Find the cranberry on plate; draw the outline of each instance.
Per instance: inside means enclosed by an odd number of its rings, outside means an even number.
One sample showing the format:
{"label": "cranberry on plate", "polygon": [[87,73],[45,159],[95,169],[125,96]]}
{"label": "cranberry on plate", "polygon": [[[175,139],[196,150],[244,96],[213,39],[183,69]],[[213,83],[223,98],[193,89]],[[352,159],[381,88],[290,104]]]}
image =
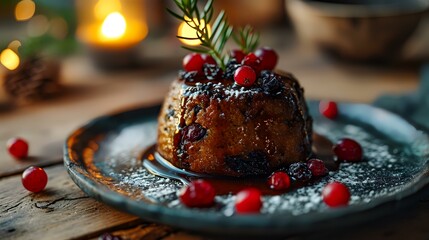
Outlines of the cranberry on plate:
{"label": "cranberry on plate", "polygon": [[341,139],[334,145],[333,150],[338,159],[338,160],[343,161],[354,162],[358,162],[362,160],[363,156],[363,151],[361,145],[356,141],[352,139],[348,138],[345,138]]}
{"label": "cranberry on plate", "polygon": [[350,200],[350,192],[348,188],[345,184],[338,182],[331,182],[324,187],[322,191],[322,198],[326,205],[330,207],[338,207],[347,206]]}
{"label": "cranberry on plate", "polygon": [[254,188],[249,188],[242,190],[236,194],[235,207],[236,212],[240,214],[250,214],[259,213],[262,206],[261,192],[258,189]]}
{"label": "cranberry on plate", "polygon": [[214,199],[216,194],[215,190],[211,184],[207,181],[203,180],[194,180],[189,185],[185,186],[179,191],[178,195],[180,200],[185,206],[190,207],[209,207],[214,204]]}

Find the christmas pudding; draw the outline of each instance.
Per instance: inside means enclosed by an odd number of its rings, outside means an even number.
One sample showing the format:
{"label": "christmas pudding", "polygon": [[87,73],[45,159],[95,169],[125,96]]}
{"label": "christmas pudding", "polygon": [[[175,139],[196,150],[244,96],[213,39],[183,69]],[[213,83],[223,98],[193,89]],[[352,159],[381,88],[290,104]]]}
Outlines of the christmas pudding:
{"label": "christmas pudding", "polygon": [[196,52],[187,55],[183,60],[183,68],[178,77],[172,84],[159,116],[158,138],[156,150],[164,158],[175,166],[192,172],[233,177],[267,175],[278,169],[287,167],[293,163],[306,161],[311,154],[312,120],[308,112],[302,89],[297,80],[289,73],[274,71],[278,56],[276,52],[270,48],[257,48],[258,37],[251,27],[242,28],[234,38],[240,47],[224,55],[223,48],[227,39],[234,33],[221,12],[215,23],[214,32],[210,33],[201,21],[192,21],[192,15],[182,17],[177,14],[175,16],[186,22],[197,31],[196,39],[201,41],[201,46],[195,48],[185,47]]}

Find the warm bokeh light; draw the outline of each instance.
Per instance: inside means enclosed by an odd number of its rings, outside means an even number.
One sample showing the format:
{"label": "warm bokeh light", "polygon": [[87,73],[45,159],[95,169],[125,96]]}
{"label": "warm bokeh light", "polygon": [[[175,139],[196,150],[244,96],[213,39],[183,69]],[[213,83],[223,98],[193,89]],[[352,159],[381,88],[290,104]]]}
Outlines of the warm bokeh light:
{"label": "warm bokeh light", "polygon": [[11,42],[10,42],[8,46],[8,48],[15,52],[18,52],[18,48],[21,47],[21,42],[19,40],[15,40]]}
{"label": "warm bokeh light", "polygon": [[27,32],[29,36],[33,37],[37,37],[41,36],[46,33],[47,33],[50,27],[50,23],[48,19],[45,15],[36,15],[28,22],[27,27]]}
{"label": "warm bokeh light", "polygon": [[122,10],[122,8],[121,4],[119,0],[99,0],[95,6],[94,9],[94,17],[95,15],[96,19],[101,20],[105,19],[108,15],[114,12],[118,12]]}
{"label": "warm bokeh light", "polygon": [[7,48],[8,49],[3,50],[0,55],[0,61],[7,69],[12,70],[16,69],[19,66],[20,62],[19,56],[13,51],[11,49]]}
{"label": "warm bokeh light", "polygon": [[[195,38],[197,37],[197,33],[196,30],[195,30],[185,22],[183,22],[179,25],[178,32],[178,36],[181,36],[191,38]],[[197,39],[196,40],[180,39],[180,41],[187,45],[194,46],[200,45],[201,43],[201,41]],[[201,22],[202,27],[206,26],[204,20],[200,20]],[[211,34],[211,29],[210,25],[207,25],[207,29],[209,30],[209,34]],[[194,21],[198,21],[198,19],[194,18]]]}
{"label": "warm bokeh light", "polygon": [[58,39],[63,39],[67,37],[68,31],[68,25],[66,21],[62,18],[61,17],[57,17],[50,20],[50,30],[51,35]]}
{"label": "warm bokeh light", "polygon": [[34,2],[31,0],[23,0],[18,3],[17,4],[15,8],[15,17],[17,21],[24,21],[30,19],[34,15],[36,7]]}
{"label": "warm bokeh light", "polygon": [[109,39],[116,39],[121,38],[124,34],[126,30],[126,21],[122,14],[118,12],[114,12],[114,13],[109,14],[103,22],[102,26],[101,27],[101,32],[103,36]]}

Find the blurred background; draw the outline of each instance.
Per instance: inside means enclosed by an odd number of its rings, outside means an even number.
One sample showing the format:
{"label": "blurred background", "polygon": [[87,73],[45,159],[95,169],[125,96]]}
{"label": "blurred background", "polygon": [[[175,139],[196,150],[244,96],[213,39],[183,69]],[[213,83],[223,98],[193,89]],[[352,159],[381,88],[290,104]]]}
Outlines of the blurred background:
{"label": "blurred background", "polygon": [[[187,52],[179,46],[199,44],[196,42],[180,42],[175,36],[179,33],[192,36],[192,32],[166,13],[165,8],[173,8],[173,1],[162,0],[77,0],[73,1],[25,0],[1,0],[0,8],[0,114],[44,106],[54,106],[60,103],[93,101],[106,103],[97,113],[104,113],[112,108],[132,104],[160,102],[168,89],[168,84],[175,78],[183,57]],[[308,98],[361,102],[372,102],[384,93],[400,94],[415,90],[420,82],[421,68],[429,58],[429,25],[428,0],[343,0],[271,0],[267,1],[249,0],[215,0],[215,9],[226,9],[230,22],[235,26],[251,24],[261,32],[261,46],[270,46],[278,51],[280,57],[278,68],[291,72],[302,82]]]}

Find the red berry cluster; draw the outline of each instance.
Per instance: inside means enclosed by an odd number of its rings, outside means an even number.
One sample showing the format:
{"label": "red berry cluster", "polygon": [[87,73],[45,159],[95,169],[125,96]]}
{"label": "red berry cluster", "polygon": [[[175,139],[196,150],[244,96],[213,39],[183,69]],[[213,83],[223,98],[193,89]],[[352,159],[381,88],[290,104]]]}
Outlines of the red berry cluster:
{"label": "red berry cluster", "polygon": [[[230,57],[238,64],[238,68],[234,68],[233,77],[236,83],[241,86],[248,87],[252,86],[263,69],[264,70],[273,70],[277,64],[278,56],[276,52],[273,49],[266,47],[257,50],[246,55],[243,51],[235,49],[230,52]],[[209,80],[219,79],[222,75],[222,71],[217,65],[216,61],[210,55],[197,53],[190,53],[183,58],[183,69],[188,73],[193,73],[189,75],[185,75],[189,77],[204,76]]]}
{"label": "red berry cluster", "polygon": [[[47,185],[48,179],[47,175],[43,168],[32,166],[30,166],[23,172],[22,177],[22,183],[24,187],[29,191],[36,193],[41,191],[45,189],[46,185]],[[22,138],[13,138],[8,140],[7,145],[7,149],[10,155],[17,159],[24,159],[28,157],[29,146],[27,141]]]}
{"label": "red berry cluster", "polygon": [[[346,138],[341,139],[334,145],[333,150],[334,154],[336,155],[338,160],[342,161],[353,162],[360,162],[363,158],[363,152],[362,148],[359,143],[352,139]],[[324,116],[329,119],[333,119],[337,118],[338,114],[338,107],[336,103],[332,101],[320,101],[319,106],[319,112]]]}
{"label": "red berry cluster", "polygon": [[[196,180],[185,186],[179,191],[178,196],[180,200],[185,206],[195,208],[203,208],[212,206],[215,202],[215,198],[216,194],[214,187],[207,181],[203,180]],[[259,190],[253,188],[249,188],[241,191],[236,195],[235,208],[237,213],[243,214],[252,213],[258,213],[262,205],[261,194]]]}
{"label": "red berry cluster", "polygon": [[235,50],[231,52],[231,57],[234,58],[237,62],[241,62],[242,66],[236,69],[234,75],[234,79],[237,84],[241,86],[248,87],[252,86],[256,80],[258,76],[262,70],[273,70],[276,66],[278,59],[278,55],[273,49],[266,47],[257,50],[253,53],[250,53],[246,55],[240,50]]}
{"label": "red berry cluster", "polygon": [[328,174],[328,170],[325,166],[324,161],[317,159],[311,159],[304,163],[297,163],[289,165],[288,171],[278,171],[273,173],[268,179],[268,184],[271,189],[276,190],[283,191],[289,189],[292,181],[298,182],[305,183],[312,179],[314,177],[319,177],[324,176]]}

